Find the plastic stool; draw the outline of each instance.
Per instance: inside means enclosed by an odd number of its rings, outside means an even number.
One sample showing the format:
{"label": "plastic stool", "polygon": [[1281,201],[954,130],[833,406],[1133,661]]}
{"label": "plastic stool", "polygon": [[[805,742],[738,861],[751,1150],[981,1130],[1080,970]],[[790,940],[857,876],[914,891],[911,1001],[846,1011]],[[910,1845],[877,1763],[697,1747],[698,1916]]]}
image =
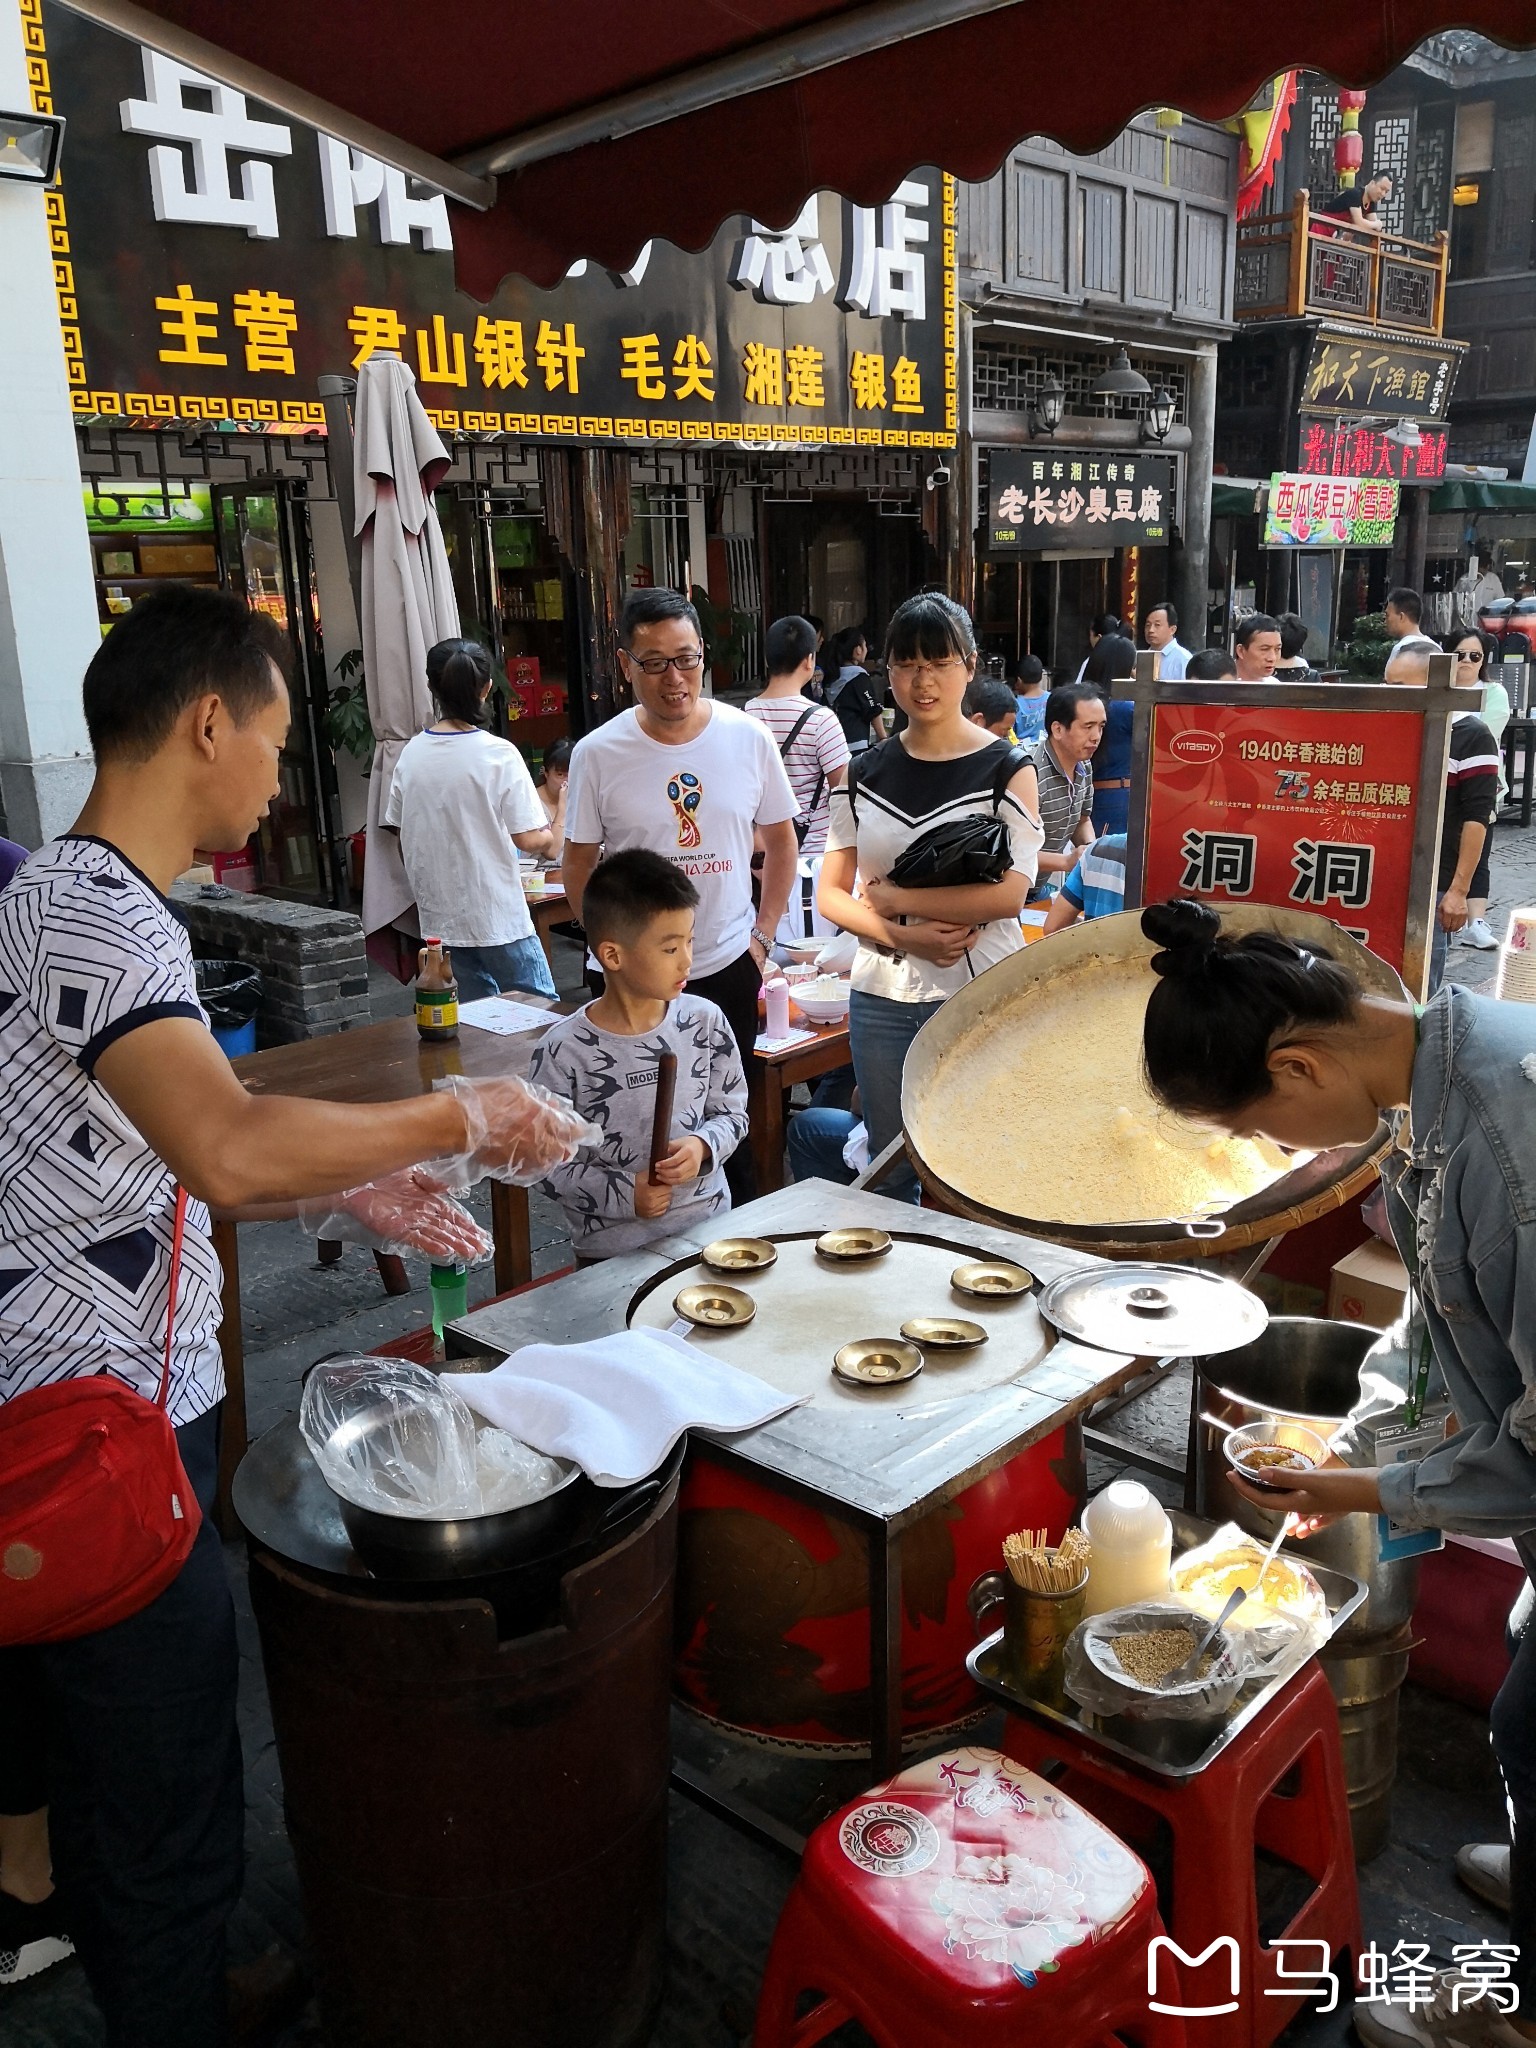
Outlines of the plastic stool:
{"label": "plastic stool", "polygon": [[[1296,1981],[1322,1966],[1321,1942],[1332,1964],[1346,1950],[1353,1963],[1363,1950],[1358,1897],[1336,1707],[1324,1674],[1314,1661],[1283,1689],[1276,1701],[1203,1771],[1181,1780],[1135,1769],[1099,1746],[1090,1730],[1074,1731],[1010,1713],[1004,1739],[1007,1754],[1039,1769],[1054,1758],[1068,1767],[1052,1779],[1107,1824],[1144,1848],[1160,1817],[1172,1834],[1171,1897],[1161,1899],[1163,1920],[1183,1957],[1196,1958],[1221,1937],[1236,1938],[1240,1979],[1237,2010],[1200,2020],[1200,2048],[1267,2048],[1303,2008],[1312,2009],[1317,1990]],[[1260,1942],[1255,1860],[1259,1848],[1284,1859],[1311,1879],[1313,1888],[1276,1940],[1315,1945],[1289,1951],[1282,1980],[1275,1949]],[[1222,1978],[1219,1992],[1185,1986],[1191,2008],[1215,2005],[1227,1997],[1226,1963],[1220,1953],[1206,1965],[1205,1984]]]}
{"label": "plastic stool", "polygon": [[[1183,2020],[1148,2011],[1147,1944],[1162,1931],[1149,1872],[1138,1858],[1081,1807],[1040,1778],[992,1750],[961,1748],[910,1767],[845,1808],[815,1830],[776,1931],[757,2012],[753,2048],[808,2048],[854,2019],[884,2048],[1014,2048],[1025,2039],[1061,2048],[1185,2048]],[[798,2004],[809,1991],[818,2002],[797,2018]],[[1170,1970],[1162,1975],[1163,1997],[1175,1980]]]}

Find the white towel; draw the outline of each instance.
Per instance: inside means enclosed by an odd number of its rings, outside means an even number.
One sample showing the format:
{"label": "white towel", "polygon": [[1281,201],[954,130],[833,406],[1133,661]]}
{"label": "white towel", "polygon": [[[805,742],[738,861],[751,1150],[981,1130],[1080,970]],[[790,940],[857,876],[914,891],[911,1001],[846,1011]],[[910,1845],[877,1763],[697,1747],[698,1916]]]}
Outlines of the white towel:
{"label": "white towel", "polygon": [[600,1486],[627,1486],[655,1472],[687,1429],[696,1427],[731,1433],[752,1429],[792,1409],[810,1396],[787,1396],[757,1377],[730,1366],[670,1332],[635,1329],[577,1345],[532,1344],[516,1352],[490,1373],[455,1375],[454,1387],[473,1410],[546,1455],[574,1460]]}

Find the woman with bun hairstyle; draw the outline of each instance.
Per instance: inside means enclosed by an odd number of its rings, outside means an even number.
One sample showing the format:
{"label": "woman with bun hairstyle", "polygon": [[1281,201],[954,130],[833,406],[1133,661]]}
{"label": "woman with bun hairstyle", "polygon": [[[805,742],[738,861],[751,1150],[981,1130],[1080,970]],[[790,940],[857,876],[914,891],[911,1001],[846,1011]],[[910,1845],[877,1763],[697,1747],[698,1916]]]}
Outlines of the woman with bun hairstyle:
{"label": "woman with bun hairstyle", "polygon": [[[1309,1529],[1338,1514],[1387,1512],[1401,1526],[1516,1539],[1529,1573],[1536,1564],[1536,1010],[1446,985],[1425,1008],[1370,992],[1326,952],[1265,931],[1229,936],[1209,904],[1180,899],[1146,908],[1141,929],[1158,948],[1143,1037],[1145,1079],[1158,1102],[1237,1136],[1261,1135],[1286,1148],[1314,1151],[1368,1142],[1383,1115],[1396,1124],[1397,1143],[1381,1173],[1393,1236],[1413,1280],[1410,1327],[1384,1340],[1366,1364],[1373,1382],[1401,1382],[1426,1335],[1458,1425],[1455,1435],[1415,1462],[1362,1470],[1339,1460],[1301,1474],[1278,1468],[1265,1474]],[[1503,1852],[1522,2016],[1536,2008],[1536,1634],[1529,1632],[1493,1705],[1490,1728],[1513,1816],[1513,1849],[1476,1844],[1457,1858],[1463,1876],[1487,1898],[1499,1895]],[[1466,2034],[1480,2047],[1536,2039],[1536,2028],[1478,2012],[1476,2032],[1449,2023],[1455,1972],[1449,1972],[1429,2009],[1357,2003],[1354,2025],[1371,2048],[1421,2048]],[[1235,1479],[1238,1490],[1259,1506],[1273,1502]],[[1351,1455],[1347,1430],[1334,1446]]]}
{"label": "woman with bun hairstyle", "polygon": [[477,642],[461,639],[437,643],[426,655],[427,680],[440,715],[403,748],[385,808],[384,825],[399,832],[402,858],[415,898],[422,934],[444,940],[464,1002],[513,990],[555,997],[557,990],[526,904],[517,850],[543,856],[558,854],[560,843],[518,747],[486,730],[493,671],[488,653]]}

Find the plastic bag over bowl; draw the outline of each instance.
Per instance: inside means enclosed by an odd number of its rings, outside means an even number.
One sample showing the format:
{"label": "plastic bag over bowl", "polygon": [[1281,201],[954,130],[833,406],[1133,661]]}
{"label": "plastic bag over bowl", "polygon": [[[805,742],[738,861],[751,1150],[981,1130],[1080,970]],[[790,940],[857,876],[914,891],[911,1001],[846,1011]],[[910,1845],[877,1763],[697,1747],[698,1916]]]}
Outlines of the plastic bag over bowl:
{"label": "plastic bag over bowl", "polygon": [[1188,1634],[1191,1652],[1204,1626],[1185,1608],[1166,1602],[1148,1602],[1111,1610],[1085,1619],[1072,1634],[1065,1651],[1065,1690],[1074,1701],[1095,1715],[1133,1720],[1193,1720],[1222,1715],[1232,1706],[1248,1675],[1245,1657],[1233,1640],[1219,1633],[1212,1645],[1213,1662],[1205,1675],[1171,1687],[1154,1687],[1133,1676],[1120,1662],[1114,1647],[1117,1639],[1150,1631],[1175,1630]]}
{"label": "plastic bag over bowl", "polygon": [[423,1520],[456,1520],[500,1513],[538,1500],[565,1482],[572,1469],[564,1462],[543,1456],[505,1431],[480,1423],[450,1383],[423,1367],[394,1359],[357,1357],[318,1364],[305,1380],[299,1426],[328,1484],[341,1498],[377,1513]]}

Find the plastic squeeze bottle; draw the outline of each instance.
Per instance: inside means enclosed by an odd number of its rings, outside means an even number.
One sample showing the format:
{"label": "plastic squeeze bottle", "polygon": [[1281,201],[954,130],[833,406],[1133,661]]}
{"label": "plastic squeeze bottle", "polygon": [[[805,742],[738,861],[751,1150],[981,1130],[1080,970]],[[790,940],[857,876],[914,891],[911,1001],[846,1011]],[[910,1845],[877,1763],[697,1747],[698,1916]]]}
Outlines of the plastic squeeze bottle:
{"label": "plastic squeeze bottle", "polygon": [[1136,1481],[1114,1481],[1089,1503],[1082,1520],[1092,1548],[1084,1613],[1092,1615],[1135,1603],[1165,1599],[1169,1590],[1172,1532],[1168,1515],[1145,1486]]}
{"label": "plastic squeeze bottle", "polygon": [[441,939],[427,937],[418,955],[418,972],[414,993],[416,1023],[421,1039],[434,1042],[456,1040],[458,1036],[458,992],[448,953]]}

